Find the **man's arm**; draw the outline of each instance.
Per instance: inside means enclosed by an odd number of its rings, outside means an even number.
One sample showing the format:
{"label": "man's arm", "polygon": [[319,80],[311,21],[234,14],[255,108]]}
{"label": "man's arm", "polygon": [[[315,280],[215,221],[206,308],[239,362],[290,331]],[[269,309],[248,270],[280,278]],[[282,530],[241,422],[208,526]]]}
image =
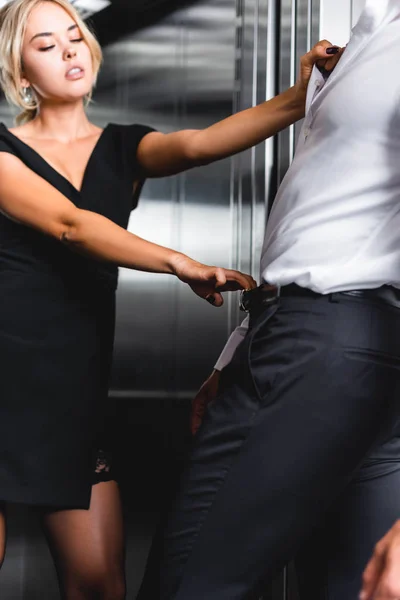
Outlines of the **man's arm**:
{"label": "man's arm", "polygon": [[193,435],[196,433],[202,422],[207,406],[216,396],[218,392],[220,373],[231,361],[234,354],[237,348],[242,342],[248,330],[249,324],[249,316],[234,331],[228,340],[211,374],[203,384],[192,402],[191,423],[191,430]]}
{"label": "man's arm", "polygon": [[360,600],[399,600],[400,596],[400,519],[394,525],[390,531],[379,541],[375,548],[374,553],[365,570],[363,576],[363,583],[361,592],[359,596]]}

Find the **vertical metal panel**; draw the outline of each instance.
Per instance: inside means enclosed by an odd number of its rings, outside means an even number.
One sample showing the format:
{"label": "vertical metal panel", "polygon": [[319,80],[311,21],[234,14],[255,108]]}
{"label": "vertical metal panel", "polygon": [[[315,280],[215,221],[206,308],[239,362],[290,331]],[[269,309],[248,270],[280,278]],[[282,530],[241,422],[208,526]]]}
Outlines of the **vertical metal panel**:
{"label": "vertical metal panel", "polygon": [[[279,69],[279,93],[294,84],[294,75],[293,66],[295,59],[294,53],[293,32],[293,18],[294,14],[295,0],[282,0],[280,4],[280,17],[279,28],[280,34],[279,55],[278,59]],[[280,134],[278,138],[278,157],[277,170],[278,174],[277,181],[278,185],[282,180],[290,164],[293,153],[294,135],[293,128],[290,128]]]}
{"label": "vertical metal panel", "polygon": [[[272,172],[274,157],[274,145],[272,139],[232,159],[231,208],[233,238],[232,255],[234,267],[250,272],[257,278],[259,277],[259,257],[262,244],[266,217],[266,200],[270,193]],[[275,62],[276,58],[276,3],[257,0],[238,0],[236,4],[236,59],[234,101],[234,112],[253,106],[274,96],[276,84]],[[239,319],[239,315],[236,302],[231,308],[229,328],[232,329]]]}
{"label": "vertical metal panel", "polygon": [[[256,105],[275,94],[274,62],[275,46],[273,27],[275,23],[274,3],[265,3],[258,0],[237,1],[237,23],[236,74],[234,104],[234,112]],[[259,272],[259,255],[265,223],[265,198],[268,193],[271,162],[271,142],[269,141],[234,158],[232,162],[233,171],[232,210],[236,224],[236,236],[233,242],[237,249],[232,252],[236,257],[235,266],[251,272],[258,278]]]}
{"label": "vertical metal panel", "polygon": [[[277,67],[279,71],[279,93],[295,84],[297,79],[301,56],[309,50],[323,36],[321,30],[321,0],[281,0],[280,5],[280,17],[278,25],[279,37],[279,54],[277,62]],[[281,182],[292,160],[302,122],[299,122],[277,136],[277,184]]]}
{"label": "vertical metal panel", "polygon": [[309,15],[308,20],[308,25],[310,34],[309,41],[309,47],[312,47],[315,43],[321,39],[320,27],[321,13],[321,0],[308,0],[308,11]]}
{"label": "vertical metal panel", "polygon": [[[120,40],[105,50],[105,68],[100,79],[92,114],[100,124],[108,120],[148,123],[165,132],[181,128],[203,128],[231,114],[234,73],[235,0],[200,1],[191,7],[177,12],[157,25]],[[189,289],[171,278],[121,270],[113,388],[114,396],[152,397],[190,398],[211,367],[226,339],[228,327],[228,305],[219,311],[195,297]],[[205,262],[229,266],[233,248],[230,214],[230,159],[174,178],[146,181],[139,208],[132,215],[130,226],[131,230],[154,241],[176,248]],[[116,94],[115,87],[125,88]]]}

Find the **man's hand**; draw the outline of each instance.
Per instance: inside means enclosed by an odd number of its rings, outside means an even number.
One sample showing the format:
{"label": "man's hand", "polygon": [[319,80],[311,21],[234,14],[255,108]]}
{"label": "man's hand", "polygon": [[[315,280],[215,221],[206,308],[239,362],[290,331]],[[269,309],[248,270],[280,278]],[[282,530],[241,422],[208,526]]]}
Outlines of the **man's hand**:
{"label": "man's hand", "polygon": [[195,397],[192,403],[191,422],[191,431],[193,435],[195,435],[202,422],[207,406],[217,395],[220,377],[220,371],[214,370],[209,378],[204,383]]}
{"label": "man's hand", "polygon": [[364,572],[362,589],[360,595],[360,600],[400,600],[400,521],[397,521],[390,531],[377,544],[373,555]]}
{"label": "man's hand", "polygon": [[315,64],[323,71],[329,73],[335,68],[341,57],[344,49],[334,46],[327,40],[322,40],[315,45],[310,51],[301,58],[299,76],[296,85],[299,94],[305,97],[307,90],[308,84],[310,80],[313,68]]}
{"label": "man's hand", "polygon": [[183,255],[178,255],[173,265],[173,269],[176,276],[182,281],[188,284],[197,295],[205,299],[215,306],[220,307],[223,303],[221,292],[228,291],[234,291],[242,289],[252,289],[256,287],[257,283],[250,275],[244,274],[238,271],[211,266],[204,265],[193,260]]}

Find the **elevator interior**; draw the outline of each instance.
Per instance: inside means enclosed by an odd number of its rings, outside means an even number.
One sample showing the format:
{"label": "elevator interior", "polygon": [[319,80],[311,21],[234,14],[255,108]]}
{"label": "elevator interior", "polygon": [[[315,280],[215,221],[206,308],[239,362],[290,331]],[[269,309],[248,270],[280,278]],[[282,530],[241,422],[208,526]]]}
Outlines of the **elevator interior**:
{"label": "elevator interior", "polygon": [[[187,2],[112,0],[110,6],[91,17],[103,46],[105,60],[89,115],[100,127],[109,122],[147,124],[165,133],[180,128],[203,128],[235,111],[266,100],[294,83],[300,56],[317,40],[326,37],[336,44],[345,45],[365,0],[203,0]],[[134,600],[157,517],[178,473],[187,444],[187,426],[191,398],[210,371],[230,332],[240,320],[236,294],[226,298],[225,306],[218,310],[196,297],[181,284],[170,277],[120,270],[116,345],[110,403],[116,407],[115,446],[127,520],[127,550],[128,600]],[[293,156],[299,125],[239,156],[171,178],[146,181],[138,207],[131,215],[130,230],[145,238],[175,248],[203,262],[241,269],[258,277],[258,261],[268,209]],[[56,579],[49,554],[33,514],[17,506],[9,507],[9,535],[7,557],[0,579],[0,597],[5,600],[53,600],[58,597]],[[295,581],[289,567],[265,592],[264,600],[296,599]],[[0,104],[0,120],[11,126],[12,114],[3,100]]]}

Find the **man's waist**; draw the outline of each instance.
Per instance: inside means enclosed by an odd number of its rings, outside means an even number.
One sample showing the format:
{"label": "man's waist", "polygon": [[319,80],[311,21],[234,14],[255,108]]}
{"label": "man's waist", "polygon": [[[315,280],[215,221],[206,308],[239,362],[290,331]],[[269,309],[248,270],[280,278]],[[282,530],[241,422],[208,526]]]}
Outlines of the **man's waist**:
{"label": "man's waist", "polygon": [[265,283],[252,290],[246,290],[241,293],[240,310],[247,312],[259,311],[277,302],[280,297],[305,297],[317,299],[324,298],[331,300],[339,296],[367,299],[373,300],[399,308],[400,308],[400,290],[390,285],[384,285],[380,287],[371,289],[358,289],[334,292],[335,293],[322,294],[307,288],[292,284],[281,286]]}

